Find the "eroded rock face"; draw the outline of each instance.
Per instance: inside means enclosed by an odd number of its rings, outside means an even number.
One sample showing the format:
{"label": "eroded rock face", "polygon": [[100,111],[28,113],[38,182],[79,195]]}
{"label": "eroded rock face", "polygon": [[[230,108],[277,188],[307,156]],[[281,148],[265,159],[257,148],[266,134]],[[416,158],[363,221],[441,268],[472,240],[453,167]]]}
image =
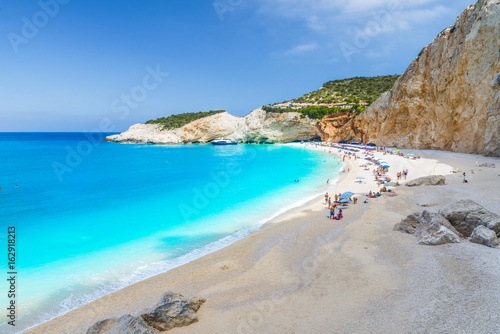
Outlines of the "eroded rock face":
{"label": "eroded rock face", "polygon": [[176,327],[187,326],[198,321],[198,318],[196,312],[199,308],[206,300],[202,298],[187,299],[180,294],[168,292],[163,295],[161,300],[152,311],[142,314],[141,318],[149,325],[160,331],[166,331]]}
{"label": "eroded rock face", "polygon": [[443,185],[446,183],[446,179],[444,176],[440,175],[431,175],[433,176],[428,176],[415,179],[406,183],[406,186],[412,187],[417,186],[441,185]]}
{"label": "eroded rock face", "polygon": [[353,140],[376,143],[380,146],[396,146],[400,148],[435,149],[495,156],[500,156],[500,2],[496,0],[479,0],[476,4],[469,7],[458,17],[454,25],[440,33],[420,54],[410,65],[406,71],[398,80],[391,91],[384,94],[362,114],[338,129],[332,137],[332,141]]}
{"label": "eroded rock face", "polygon": [[499,246],[500,242],[495,233],[495,232],[481,225],[476,227],[473,231],[471,235],[470,241],[476,243],[485,245],[494,248]]}
{"label": "eroded rock face", "polygon": [[245,142],[292,142],[298,140],[307,140],[321,138],[322,134],[317,125],[318,121],[300,117],[300,113],[267,113],[260,107],[244,117],[233,116],[226,112],[199,119],[177,129],[169,130],[163,130],[161,126],[153,124],[137,124],[132,126],[126,131],[118,135],[108,136],[106,140],[112,142],[137,143],[146,144],[150,143],[161,144],[206,143],[214,139],[223,137]]}
{"label": "eroded rock face", "polygon": [[159,332],[153,328],[149,327],[141,318],[130,315],[124,315],[123,317],[117,318],[108,319],[98,322],[91,327],[87,330],[87,334],[159,334]]}
{"label": "eroded rock face", "polygon": [[500,216],[487,210],[482,206],[471,200],[461,200],[456,202],[450,203],[443,207],[439,212],[443,216],[461,233],[466,236],[470,236],[473,230],[480,225],[484,226],[494,231],[500,237]]}

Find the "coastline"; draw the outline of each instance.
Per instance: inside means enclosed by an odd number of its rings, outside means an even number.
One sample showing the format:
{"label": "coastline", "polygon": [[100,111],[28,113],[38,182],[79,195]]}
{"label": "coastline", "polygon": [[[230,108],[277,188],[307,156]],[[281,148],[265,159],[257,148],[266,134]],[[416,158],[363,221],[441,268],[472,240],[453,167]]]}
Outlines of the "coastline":
{"label": "coastline", "polygon": [[[412,236],[392,232],[392,226],[407,214],[422,208],[416,204],[434,204],[429,209],[438,208],[452,197],[465,196],[458,175],[449,173],[453,166],[465,170],[475,160],[499,162],[500,159],[444,152],[418,151],[423,158],[416,161],[400,158],[410,169],[409,180],[433,172],[446,174],[447,186],[433,187],[431,195],[428,187],[397,187],[398,197],[376,199],[365,204],[350,205],[341,221],[329,221],[321,196],[283,213],[266,223],[258,230],[226,247],[183,265],[110,294],[59,317],[27,330],[22,333],[84,333],[96,321],[129,313],[135,315],[154,305],[163,293],[171,290],[189,297],[197,295],[208,299],[198,313],[200,322],[187,327],[174,329],[180,333],[218,332],[239,333],[257,332],[276,333],[286,331],[306,332],[305,326],[312,326],[311,332],[336,332],[365,330],[369,322],[356,321],[360,314],[369,311],[368,318],[381,323],[378,329],[391,331],[402,326],[400,322],[387,322],[377,308],[384,308],[410,301],[400,293],[410,288],[415,279],[402,272],[402,267],[422,278],[418,269],[434,275],[442,271],[455,273],[458,266],[448,269],[439,267],[440,261],[457,260],[454,252],[465,253],[461,265],[474,265],[465,261],[470,253],[490,264],[499,264],[497,251],[465,241],[460,244],[430,247],[416,245]],[[472,176],[468,191],[476,201],[495,213],[500,213],[493,192],[484,191],[494,181],[498,185],[500,178],[492,179],[496,169],[483,168]],[[377,189],[371,184],[353,184],[356,177],[365,172],[359,168],[360,161],[346,160],[349,172],[341,174],[336,184],[336,192],[352,191],[358,193]],[[500,278],[498,267],[485,274]],[[293,320],[300,315],[309,317],[311,321],[302,322]],[[387,305],[379,305],[388,295],[395,300]],[[418,324],[417,320],[408,322],[410,326]],[[423,294],[431,292],[419,286]],[[396,159],[389,164],[399,167]],[[491,300],[484,308],[493,306]],[[394,173],[400,170],[390,168]]]}

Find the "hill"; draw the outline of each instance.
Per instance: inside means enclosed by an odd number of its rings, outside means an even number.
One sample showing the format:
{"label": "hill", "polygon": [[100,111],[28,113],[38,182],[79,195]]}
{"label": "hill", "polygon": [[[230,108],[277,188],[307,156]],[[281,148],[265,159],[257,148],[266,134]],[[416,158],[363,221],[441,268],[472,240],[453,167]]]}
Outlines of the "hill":
{"label": "hill", "polygon": [[350,104],[370,104],[373,102],[385,92],[391,89],[400,75],[385,75],[387,76],[365,77],[357,77],[345,79],[329,81],[324,84],[320,89],[304,95],[302,97],[285,102],[294,103],[298,103],[339,104],[343,103]]}

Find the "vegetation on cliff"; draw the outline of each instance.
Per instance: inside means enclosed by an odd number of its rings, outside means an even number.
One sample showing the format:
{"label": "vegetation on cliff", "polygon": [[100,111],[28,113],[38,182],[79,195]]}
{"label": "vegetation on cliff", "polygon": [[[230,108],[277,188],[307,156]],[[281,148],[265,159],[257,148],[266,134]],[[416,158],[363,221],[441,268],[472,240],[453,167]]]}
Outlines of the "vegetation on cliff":
{"label": "vegetation on cliff", "polygon": [[198,119],[224,112],[227,112],[224,110],[211,110],[207,112],[187,113],[173,115],[166,117],[159,118],[155,120],[149,120],[144,124],[156,124],[163,125],[163,130],[168,130],[182,127],[183,126]]}
{"label": "vegetation on cliff", "polygon": [[365,77],[356,77],[347,79],[328,81],[319,90],[306,94],[299,98],[286,102],[295,103],[335,103],[358,104],[362,102],[370,104],[386,91],[390,90],[400,75],[386,75],[388,76]]}
{"label": "vegetation on cliff", "polygon": [[[292,112],[297,112],[301,114],[301,118],[308,117],[311,119],[322,119],[325,115],[329,114],[333,114],[339,112],[347,111],[346,109],[339,107],[315,106],[311,106],[300,108],[295,109],[290,107],[282,108],[280,107],[264,106],[261,108],[267,112],[277,113]],[[365,107],[359,107],[360,113]]]}

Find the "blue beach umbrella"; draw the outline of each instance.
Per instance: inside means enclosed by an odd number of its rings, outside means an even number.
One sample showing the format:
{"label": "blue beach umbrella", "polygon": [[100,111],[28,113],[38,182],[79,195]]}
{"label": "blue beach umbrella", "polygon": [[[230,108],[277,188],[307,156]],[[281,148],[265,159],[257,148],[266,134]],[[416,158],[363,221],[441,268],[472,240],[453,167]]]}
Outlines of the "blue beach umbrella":
{"label": "blue beach umbrella", "polygon": [[351,192],[346,192],[344,193],[339,197],[342,199],[347,199],[353,196],[355,194]]}
{"label": "blue beach umbrella", "polygon": [[349,203],[349,199],[341,199],[339,202],[339,203],[344,204],[345,203]]}
{"label": "blue beach umbrella", "polygon": [[388,165],[383,165],[382,168],[390,168],[390,166]]}

